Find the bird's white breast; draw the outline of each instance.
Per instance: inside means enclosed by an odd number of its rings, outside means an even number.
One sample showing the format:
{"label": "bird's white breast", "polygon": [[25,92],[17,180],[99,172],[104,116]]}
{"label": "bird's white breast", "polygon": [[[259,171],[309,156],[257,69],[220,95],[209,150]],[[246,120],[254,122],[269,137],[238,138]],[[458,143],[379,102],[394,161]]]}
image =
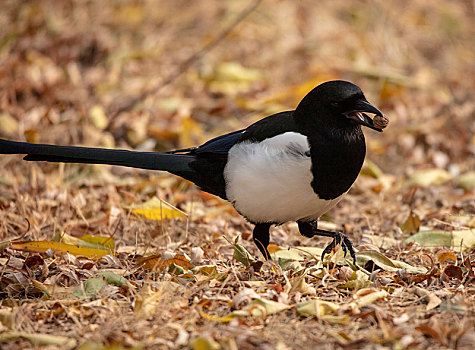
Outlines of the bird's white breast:
{"label": "bird's white breast", "polygon": [[226,183],[226,196],[233,204],[237,211],[254,223],[267,222],[280,223],[302,219],[316,219],[339,202],[342,196],[331,200],[324,200],[319,198],[312,189],[311,184],[313,177],[311,169],[311,159],[309,155],[309,145],[306,136],[295,132],[286,132],[286,133],[267,139],[261,142],[245,142],[237,144],[230,149],[227,164],[224,170],[224,175]]}

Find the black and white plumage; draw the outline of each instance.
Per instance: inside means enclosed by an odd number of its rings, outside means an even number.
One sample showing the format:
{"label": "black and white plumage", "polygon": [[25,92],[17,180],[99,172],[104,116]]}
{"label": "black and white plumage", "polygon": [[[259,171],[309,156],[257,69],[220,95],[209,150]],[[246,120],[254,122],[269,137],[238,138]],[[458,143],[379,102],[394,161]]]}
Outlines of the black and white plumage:
{"label": "black and white plumage", "polygon": [[323,255],[329,253],[336,245],[341,243],[344,251],[348,250],[354,259],[355,253],[351,242],[344,234],[317,229],[317,221],[320,216],[337,204],[355,181],[362,166],[366,151],[362,125],[380,131],[366,113],[383,116],[381,112],[367,101],[359,87],[349,82],[341,81],[331,81],[319,85],[306,95],[295,110],[283,112],[267,117],[242,130],[235,131],[215,138],[198,147],[161,153],[35,144],[0,140],[0,154],[27,154],[24,159],[30,161],[42,161],[108,164],[167,171],[193,182],[203,190],[230,201],[239,213],[255,225],[253,237],[258,249],[268,259],[269,229],[274,224],[281,224],[288,221],[296,221],[302,234],[308,237],[319,235],[334,238],[325,249]]}

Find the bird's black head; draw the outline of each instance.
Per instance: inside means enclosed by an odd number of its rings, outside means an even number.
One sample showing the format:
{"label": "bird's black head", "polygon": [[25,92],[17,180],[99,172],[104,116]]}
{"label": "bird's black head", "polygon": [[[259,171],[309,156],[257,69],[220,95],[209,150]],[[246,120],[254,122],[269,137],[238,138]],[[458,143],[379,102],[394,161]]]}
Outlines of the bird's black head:
{"label": "bird's black head", "polygon": [[315,125],[326,128],[344,131],[345,129],[352,130],[362,125],[380,132],[383,130],[374,125],[373,121],[366,113],[383,116],[381,112],[367,101],[362,91],[359,87],[352,83],[345,81],[336,80],[326,82],[317,86],[305,96],[298,106],[295,113],[296,118],[301,120],[306,119],[305,124],[310,125]]}

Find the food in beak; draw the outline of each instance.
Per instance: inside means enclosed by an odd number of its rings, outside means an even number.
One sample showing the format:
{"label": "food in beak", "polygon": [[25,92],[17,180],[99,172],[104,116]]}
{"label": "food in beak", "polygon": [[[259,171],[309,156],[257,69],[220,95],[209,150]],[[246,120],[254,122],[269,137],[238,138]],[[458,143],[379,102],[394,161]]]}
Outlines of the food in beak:
{"label": "food in beak", "polygon": [[389,120],[386,116],[382,115],[376,115],[373,119],[373,123],[375,127],[382,129],[386,128],[389,122]]}

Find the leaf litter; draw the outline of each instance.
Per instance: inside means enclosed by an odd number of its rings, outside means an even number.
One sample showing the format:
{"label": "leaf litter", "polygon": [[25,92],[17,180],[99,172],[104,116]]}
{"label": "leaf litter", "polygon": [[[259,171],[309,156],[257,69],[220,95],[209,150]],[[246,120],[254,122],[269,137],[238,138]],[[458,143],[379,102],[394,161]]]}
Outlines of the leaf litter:
{"label": "leaf litter", "polygon": [[[402,16],[395,3],[262,3],[232,33],[163,90],[116,114],[117,102],[137,96],[205,44],[224,18],[237,15],[239,6],[209,0],[185,9],[175,2],[165,0],[159,10],[148,2],[129,4],[95,3],[66,7],[42,0],[31,3],[6,2],[0,20],[7,35],[0,39],[0,71],[5,72],[0,83],[0,136],[37,142],[159,150],[192,146],[223,132],[238,129],[267,114],[291,108],[310,88],[327,79],[355,80],[392,120],[381,136],[367,133],[368,155],[362,174],[346,199],[323,218],[321,225],[348,233],[358,249],[356,266],[339,248],[320,262],[324,239],[306,239],[291,223],[272,229],[271,261],[262,260],[252,242],[252,229],[226,202],[201,192],[187,182],[165,174],[111,167],[25,163],[17,156],[0,157],[0,348],[154,349],[159,348],[227,349],[336,347],[365,348],[472,348],[475,340],[475,228],[473,111],[473,83],[467,77],[474,53],[462,43],[470,41],[470,20],[465,3],[411,2]],[[370,23],[363,19],[372,15],[376,20]]]}

